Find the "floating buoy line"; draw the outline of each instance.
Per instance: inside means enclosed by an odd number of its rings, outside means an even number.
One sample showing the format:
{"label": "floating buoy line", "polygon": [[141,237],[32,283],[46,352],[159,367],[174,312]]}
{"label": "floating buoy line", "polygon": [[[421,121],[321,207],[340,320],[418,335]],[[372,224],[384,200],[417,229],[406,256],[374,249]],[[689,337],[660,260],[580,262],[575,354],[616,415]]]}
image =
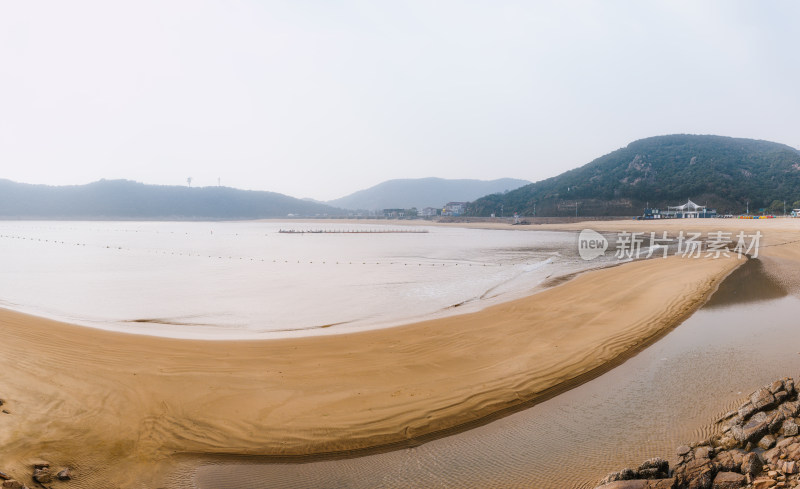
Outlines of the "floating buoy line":
{"label": "floating buoy line", "polygon": [[306,230],[302,229],[279,229],[278,233],[283,234],[422,234],[429,233],[428,229],[378,229],[356,230],[321,229]]}
{"label": "floating buoy line", "polygon": [[[158,229],[104,228],[73,226],[24,226],[25,230],[61,231],[66,230],[71,231],[121,233],[134,233],[172,235],[223,236],[240,236],[240,233],[225,233],[209,228],[208,232],[186,231],[179,231]],[[381,228],[359,229],[332,229],[316,228],[312,229],[296,228],[281,229],[277,231],[273,229],[268,229],[263,232],[251,232],[246,234],[253,236],[268,236],[272,234],[426,234],[430,232],[427,228]]]}
{"label": "floating buoy line", "polygon": [[309,259],[260,257],[221,254],[217,253],[212,254],[196,252],[123,247],[117,244],[93,244],[82,242],[71,242],[55,239],[6,234],[0,234],[0,239],[27,241],[51,245],[87,247],[98,249],[106,249],[110,251],[121,251],[145,253],[164,256],[165,255],[190,257],[231,261],[245,261],[281,264],[306,265],[361,266],[408,266],[433,268],[452,267],[512,267],[531,264],[530,262],[518,263],[493,263],[471,262],[442,262],[391,260],[386,261],[343,259],[307,260]]}

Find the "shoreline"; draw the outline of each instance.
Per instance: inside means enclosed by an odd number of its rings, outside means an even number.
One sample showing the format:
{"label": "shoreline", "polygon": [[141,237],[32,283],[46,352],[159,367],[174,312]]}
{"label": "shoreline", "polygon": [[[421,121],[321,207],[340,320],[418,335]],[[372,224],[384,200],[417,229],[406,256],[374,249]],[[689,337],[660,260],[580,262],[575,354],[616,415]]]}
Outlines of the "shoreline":
{"label": "shoreline", "polygon": [[[569,389],[604,372],[651,344],[703,304],[722,280],[738,266],[738,261],[669,259],[637,262],[589,272],[532,296],[463,315],[361,333],[300,339],[218,342],[175,340],[111,333],[0,310],[5,354],[1,364],[14,380],[0,393],[11,401],[18,433],[46,432],[45,449],[24,448],[7,436],[0,436],[5,453],[19,453],[18,465],[38,456],[72,466],[65,453],[85,466],[123,466],[138,477],[177,454],[248,456],[307,459],[326,453],[358,455],[369,449],[393,449],[482,424]],[[110,444],[128,446],[128,456],[99,461],[97,453]],[[652,304],[671,296],[668,310],[652,313]],[[658,276],[674,285],[670,295],[650,279]],[[688,272],[694,281],[688,290],[674,284]],[[70,423],[51,420],[55,402]],[[596,299],[575,304],[574,297],[583,293]],[[629,286],[602,298],[614,284]],[[623,302],[638,312],[613,310]],[[116,440],[104,440],[109,429],[119,434]],[[121,480],[119,484],[136,488],[137,480]],[[20,366],[15,352],[27,357]],[[79,448],[69,439],[83,440]]]}
{"label": "shoreline", "polygon": [[493,422],[551,399],[594,379],[619,366],[660,340],[705,305],[726,279],[736,271],[737,267],[726,273],[708,292],[704,300],[699,301],[696,306],[685,310],[683,314],[675,317],[671,324],[638,341],[635,345],[613,358],[574,377],[553,385],[537,393],[535,397],[483,415],[479,418],[433,432],[423,434],[395,442],[359,448],[297,455],[250,455],[221,453],[205,454],[188,453],[181,455],[186,457],[197,456],[208,458],[213,456],[215,460],[232,461],[246,461],[254,463],[300,463],[348,459],[390,452],[406,448],[412,448],[434,440],[464,432]]}
{"label": "shoreline", "polygon": [[[409,291],[398,286],[400,298],[410,301],[422,296],[419,306],[412,304],[398,307],[396,298],[387,296],[374,307],[342,309],[341,304],[349,298],[336,294],[339,299],[326,302],[313,314],[296,315],[304,319],[294,320],[294,314],[288,307],[262,308],[257,315],[245,308],[240,315],[230,300],[222,306],[215,306],[216,297],[227,293],[232,297],[247,298],[249,294],[217,290],[213,293],[206,293],[204,302],[192,308],[180,307],[153,309],[146,301],[138,300],[143,306],[124,309],[119,313],[113,309],[100,307],[97,313],[85,314],[94,310],[91,299],[78,308],[63,300],[59,290],[50,286],[43,295],[15,295],[12,289],[0,302],[0,306],[30,315],[77,325],[116,332],[181,339],[197,339],[211,341],[256,340],[352,333],[367,330],[397,327],[429,319],[459,315],[528,296],[562,281],[578,272],[617,265],[601,262],[584,262],[575,256],[571,258],[552,257],[534,244],[528,256],[502,262],[471,257],[463,260],[449,256],[440,259],[421,256],[376,256],[374,265],[368,257],[361,270],[345,269],[342,276],[364,273],[374,276],[400,273],[413,268],[402,265],[420,265],[423,272],[429,264],[444,275],[469,277],[475,269],[475,283],[486,284],[481,286],[451,288],[441,279],[396,279],[400,285],[403,280],[421,285]],[[317,281],[329,288],[339,273],[338,266],[359,265],[363,260],[350,257],[322,257],[302,258],[297,263],[309,266],[302,273],[319,273],[323,278]],[[262,271],[261,276],[270,276],[274,271],[278,274],[287,274],[296,257],[283,260],[267,251],[253,256],[245,254],[243,264],[254,261],[251,265]],[[204,253],[197,251],[184,260],[202,260],[198,271],[208,267]],[[565,241],[572,241],[571,232],[543,232],[543,238],[549,235]],[[344,282],[345,286],[362,288],[371,281],[363,283],[358,278]],[[174,304],[193,300],[186,294],[176,294]],[[132,296],[122,297],[120,293],[108,299],[124,304]],[[177,281],[188,280],[180,271],[170,274]],[[515,242],[528,244],[529,238],[517,235]],[[203,282],[207,278],[196,273],[192,281]],[[138,253],[138,249],[125,247],[125,253]],[[23,290],[36,290],[35,283],[31,284]],[[284,283],[273,280],[277,288],[289,289],[281,287]],[[431,301],[424,293],[434,290]],[[17,247],[16,252],[25,253],[25,249]],[[492,233],[479,231],[483,237]],[[273,232],[277,228],[271,227],[265,231]],[[144,248],[143,257],[151,250]],[[16,273],[29,274],[22,269]],[[248,293],[256,293],[251,286]],[[126,228],[113,231],[131,231]],[[387,285],[394,286],[390,278]],[[217,235],[225,235],[224,230]]]}

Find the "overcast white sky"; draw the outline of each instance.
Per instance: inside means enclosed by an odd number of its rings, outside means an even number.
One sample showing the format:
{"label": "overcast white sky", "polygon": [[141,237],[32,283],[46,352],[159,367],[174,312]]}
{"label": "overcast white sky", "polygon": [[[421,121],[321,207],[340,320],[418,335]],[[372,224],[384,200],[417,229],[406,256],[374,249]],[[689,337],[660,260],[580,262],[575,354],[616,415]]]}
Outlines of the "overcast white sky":
{"label": "overcast white sky", "polygon": [[392,178],[442,177],[491,179],[510,176],[537,181],[586,163],[639,138],[670,133],[700,133],[773,140],[799,148],[800,80],[800,35],[795,28],[800,15],[800,3],[789,1],[598,1],[594,2],[336,1],[24,1],[0,0],[0,177],[29,183],[74,184],[118,177],[158,184],[184,184],[190,175],[195,186],[224,185],[329,200]]}

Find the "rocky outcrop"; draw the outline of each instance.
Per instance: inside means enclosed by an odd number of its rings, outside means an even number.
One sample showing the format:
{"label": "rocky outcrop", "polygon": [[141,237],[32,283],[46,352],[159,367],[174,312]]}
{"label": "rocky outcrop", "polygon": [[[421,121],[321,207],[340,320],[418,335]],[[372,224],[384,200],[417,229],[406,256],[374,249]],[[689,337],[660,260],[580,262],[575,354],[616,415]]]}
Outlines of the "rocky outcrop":
{"label": "rocky outcrop", "polygon": [[671,469],[664,459],[650,459],[635,469],[629,468],[607,475],[596,489],[730,489],[737,488],[756,489],[800,487],[800,417],[800,403],[793,379],[784,378],[762,387],[751,394],[746,402],[720,419],[721,433],[703,442],[677,448],[678,463]]}

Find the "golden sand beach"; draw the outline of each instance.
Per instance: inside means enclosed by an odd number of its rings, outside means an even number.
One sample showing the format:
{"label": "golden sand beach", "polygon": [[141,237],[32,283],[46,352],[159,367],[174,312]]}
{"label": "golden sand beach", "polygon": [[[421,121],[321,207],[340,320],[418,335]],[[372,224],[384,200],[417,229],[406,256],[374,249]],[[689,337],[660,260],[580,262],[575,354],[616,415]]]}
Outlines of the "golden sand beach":
{"label": "golden sand beach", "polygon": [[[10,414],[0,416],[0,449],[6,473],[30,474],[30,464],[39,459],[74,468],[76,478],[70,487],[158,487],[177,454],[235,454],[297,456],[361,449],[397,443],[464,425],[520,404],[553,395],[599,373],[651,343],[696,310],[742,260],[674,257],[638,261],[587,273],[523,299],[496,305],[474,313],[353,334],[263,341],[192,341],[122,334],[71,325],[0,309],[0,368],[4,374],[0,394]],[[708,220],[648,222],[614,221],[526,227],[531,229],[595,229],[601,231],[743,230],[764,232],[760,255],[776,266],[797,266],[800,255],[798,220],[778,219],[769,221]]]}

